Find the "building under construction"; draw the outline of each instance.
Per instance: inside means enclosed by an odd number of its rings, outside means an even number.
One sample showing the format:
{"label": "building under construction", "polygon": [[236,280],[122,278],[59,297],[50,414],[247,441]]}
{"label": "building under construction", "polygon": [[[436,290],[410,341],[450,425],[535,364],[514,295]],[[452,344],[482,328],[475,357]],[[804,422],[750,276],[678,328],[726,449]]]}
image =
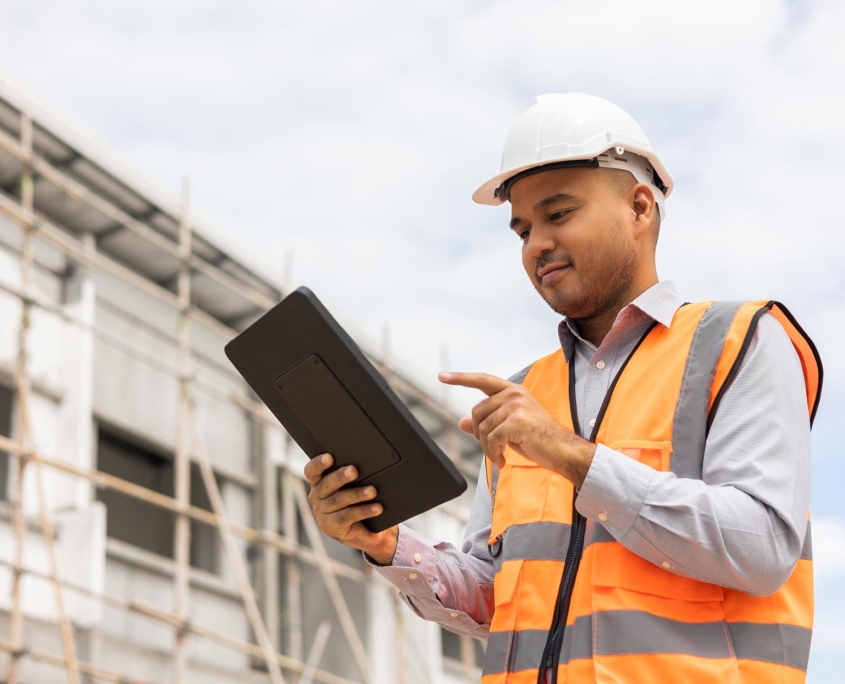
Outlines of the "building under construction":
{"label": "building under construction", "polygon": [[[156,684],[274,682],[352,684],[478,682],[482,644],[416,618],[386,582],[369,570],[359,553],[321,535],[306,500],[307,488],[300,473],[307,459],[225,359],[223,345],[284,295],[281,279],[265,275],[220,232],[191,217],[187,190],[176,200],[147,182],[0,76],[0,680],[10,683],[105,682]],[[357,336],[366,353],[471,484],[464,496],[409,522],[421,534],[458,542],[466,521],[482,454],[475,441],[457,430],[458,414]]]}

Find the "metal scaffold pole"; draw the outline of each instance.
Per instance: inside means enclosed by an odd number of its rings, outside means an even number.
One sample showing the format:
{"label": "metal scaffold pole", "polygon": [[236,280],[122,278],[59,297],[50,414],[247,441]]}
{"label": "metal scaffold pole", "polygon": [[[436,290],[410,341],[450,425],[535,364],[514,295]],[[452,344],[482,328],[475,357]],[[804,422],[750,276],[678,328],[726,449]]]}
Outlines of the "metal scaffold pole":
{"label": "metal scaffold pole", "polygon": [[[301,595],[302,587],[302,572],[299,559],[295,557],[289,557],[285,563],[286,573],[287,602],[286,619],[289,652],[291,656],[301,660],[304,658],[304,642],[302,630],[303,622]],[[285,537],[293,544],[299,545],[299,527],[297,519],[297,509],[293,491],[294,483],[294,477],[290,471],[290,461],[289,457],[292,440],[286,439],[286,465],[282,476],[283,498],[283,521]]]}
{"label": "metal scaffold pole", "polygon": [[[26,332],[29,324],[30,306],[26,299],[21,299],[21,310],[17,342],[18,346],[15,381],[18,395],[17,432],[19,448],[24,452],[29,449],[27,432],[23,419],[24,414],[21,408],[21,397],[26,394],[25,386],[28,381],[26,370]],[[11,595],[10,640],[13,647],[10,654],[7,676],[8,684],[17,684],[18,661],[23,648],[22,576],[19,570],[13,570]],[[20,458],[17,462],[14,493],[12,501],[12,522],[14,537],[14,555],[16,566],[21,566],[23,562],[25,527],[23,508],[24,477],[26,461]],[[28,292],[31,274],[32,254],[32,225],[23,225],[20,285],[21,292]],[[33,206],[33,193],[31,171],[24,160],[20,180],[21,203],[23,208],[31,213]],[[21,135],[23,147],[31,150],[32,142],[31,119],[23,113],[21,120]]]}
{"label": "metal scaffold pole", "polygon": [[[41,466],[34,449],[34,438],[30,407],[30,388],[27,358],[28,337],[31,321],[31,307],[28,299],[22,299],[18,338],[18,353],[16,371],[19,441],[20,449],[24,454],[31,449],[38,504],[39,518],[54,596],[69,684],[80,684],[73,629],[66,612],[61,580],[55,554],[54,533],[48,510]],[[23,164],[21,179],[21,204],[27,221],[23,226],[23,231],[20,287],[24,295],[31,290],[34,253],[34,183],[31,166],[33,135],[32,119],[24,113],[21,119],[21,138],[23,147],[30,154]],[[13,587],[12,643],[18,647],[11,654],[8,681],[17,682],[17,662],[23,650],[22,635],[23,622],[20,571],[16,568]],[[16,484],[15,542],[17,567],[23,564],[24,513],[22,505],[24,462],[20,459]]]}
{"label": "metal scaffold pole", "polygon": [[[177,436],[174,475],[175,499],[182,509],[175,517],[174,551],[175,569],[175,612],[184,623],[188,618],[190,585],[190,518],[183,512],[190,504],[190,480],[191,472],[188,425],[190,410],[189,406],[190,344],[190,312],[191,280],[190,276],[191,234],[189,210],[189,186],[187,177],[183,184],[182,204],[179,228],[179,248],[180,268],[178,278],[178,296],[179,312],[177,336],[178,340],[178,409],[176,431]],[[176,633],[174,656],[174,680],[176,684],[188,684],[188,632],[181,628]]]}
{"label": "metal scaffold pole", "polygon": [[195,405],[189,397],[188,409],[192,440],[192,445],[195,451],[201,475],[214,512],[217,517],[219,530],[226,555],[235,578],[252,629],[259,644],[273,684],[286,684],[276,657],[275,647],[271,640],[260,612],[254,592],[250,583],[244,560],[237,548],[235,537],[228,519],[222,497],[210,461],[203,437],[201,433]]}

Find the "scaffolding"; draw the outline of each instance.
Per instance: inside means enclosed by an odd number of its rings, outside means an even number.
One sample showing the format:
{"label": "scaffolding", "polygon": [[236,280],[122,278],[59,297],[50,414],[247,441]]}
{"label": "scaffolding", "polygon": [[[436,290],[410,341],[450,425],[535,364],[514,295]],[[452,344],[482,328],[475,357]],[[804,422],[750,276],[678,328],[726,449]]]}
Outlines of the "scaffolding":
{"label": "scaffolding", "polygon": [[[173,683],[188,683],[188,641],[205,640],[263,662],[267,677],[273,684],[322,682],[326,684],[371,684],[375,681],[367,652],[337,578],[341,577],[365,585],[374,583],[392,597],[399,627],[396,637],[396,682],[407,682],[406,665],[412,659],[424,670],[429,659],[405,635],[399,600],[393,588],[378,576],[331,558],[309,507],[302,479],[292,472],[289,461],[281,467],[282,485],[290,495],[284,498],[281,535],[272,511],[255,528],[229,520],[197,415],[196,390],[244,410],[256,424],[290,439],[265,406],[244,391],[221,387],[197,375],[195,362],[213,366],[220,362],[191,346],[190,323],[199,323],[227,340],[237,331],[196,304],[191,281],[197,274],[240,297],[254,308],[250,319],[277,302],[264,288],[254,287],[194,252],[187,182],[184,188],[175,242],[76,180],[33,149],[33,115],[21,109],[19,140],[0,129],[0,150],[19,161],[18,200],[0,191],[0,212],[21,229],[19,284],[0,278],[0,291],[21,301],[14,383],[17,399],[16,439],[0,436],[0,450],[17,461],[11,499],[11,522],[14,534],[13,561],[0,564],[12,573],[9,638],[0,638],[0,650],[8,653],[7,684],[18,684],[20,663],[27,658],[66,670],[68,682],[96,681],[145,684],[165,684],[136,678],[132,673],[106,670],[80,659],[65,604],[66,591],[173,628]],[[163,494],[101,470],[83,467],[37,449],[30,412],[32,386],[27,355],[31,316],[35,308],[177,381],[178,393],[174,496]],[[56,558],[53,528],[44,489],[44,468],[86,481],[97,488],[113,490],[175,514],[174,605],[172,609],[96,591],[62,579]],[[176,351],[177,363],[172,363],[38,293],[32,284],[36,241],[46,244],[83,269],[103,271],[178,312],[177,333],[172,334],[117,304],[109,304],[112,313]],[[35,208],[35,178],[109,218],[116,225],[175,259],[179,266],[175,291],[154,282],[99,249],[92,235],[76,237]],[[192,520],[217,530],[255,642],[239,639],[190,619],[190,525]],[[301,563],[319,572],[358,671],[358,679],[340,676],[319,667],[332,624],[322,623],[307,655],[302,632]],[[24,640],[24,615],[21,587],[25,575],[51,582],[62,645],[62,655],[29,647]],[[238,537],[263,550],[268,585],[277,586],[278,553],[296,561],[285,565],[289,612],[287,654],[278,649],[278,617],[262,614],[243,554],[236,545]],[[455,425],[457,419],[443,400],[436,400],[389,367],[386,342],[381,362],[370,356],[394,387],[443,421],[442,439],[451,457],[466,476],[474,479],[478,470],[463,453]],[[29,566],[25,554],[24,476],[30,470],[35,482],[39,523],[49,571],[43,572]],[[196,462],[211,505],[211,511],[190,504],[191,459]],[[463,676],[468,683],[477,680],[472,639],[461,637]],[[299,539],[297,516],[303,522],[308,546]]]}

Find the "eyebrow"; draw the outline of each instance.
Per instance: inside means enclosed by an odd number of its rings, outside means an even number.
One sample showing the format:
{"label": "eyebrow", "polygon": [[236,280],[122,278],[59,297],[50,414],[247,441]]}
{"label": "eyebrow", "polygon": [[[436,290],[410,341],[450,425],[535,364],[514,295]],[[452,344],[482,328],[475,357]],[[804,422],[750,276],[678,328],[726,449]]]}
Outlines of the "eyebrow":
{"label": "eyebrow", "polygon": [[[570,201],[578,198],[567,193],[557,193],[541,199],[533,208],[534,211],[538,211],[542,209],[558,202]],[[509,225],[510,229],[513,229],[524,220],[519,217],[514,217],[510,220]]]}

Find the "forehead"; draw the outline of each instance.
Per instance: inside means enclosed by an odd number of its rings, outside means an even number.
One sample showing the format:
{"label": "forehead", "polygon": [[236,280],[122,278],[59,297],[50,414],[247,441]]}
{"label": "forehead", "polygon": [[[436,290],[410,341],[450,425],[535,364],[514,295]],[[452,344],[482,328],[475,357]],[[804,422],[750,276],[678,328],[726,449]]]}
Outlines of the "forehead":
{"label": "forehead", "polygon": [[587,168],[570,168],[568,169],[555,169],[534,174],[516,181],[510,188],[510,200],[512,207],[512,213],[529,211],[536,203],[549,196],[556,194],[566,194],[578,199],[586,198],[598,192],[602,183],[597,169]]}

